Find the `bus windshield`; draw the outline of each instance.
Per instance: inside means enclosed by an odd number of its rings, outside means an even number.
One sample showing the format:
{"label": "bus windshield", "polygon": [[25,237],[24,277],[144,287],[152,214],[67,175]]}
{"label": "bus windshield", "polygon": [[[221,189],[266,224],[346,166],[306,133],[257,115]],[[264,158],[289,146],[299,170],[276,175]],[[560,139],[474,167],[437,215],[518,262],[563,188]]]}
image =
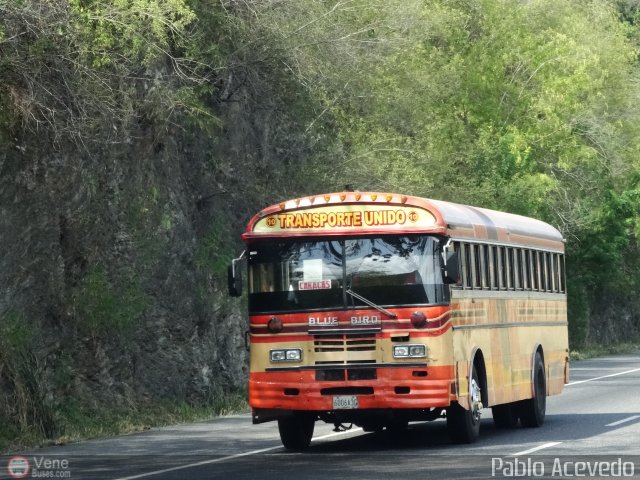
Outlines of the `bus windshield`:
{"label": "bus windshield", "polygon": [[[437,304],[442,304],[447,300],[440,267],[439,238],[431,236],[383,236],[385,237],[330,240],[302,240],[260,243],[251,246],[249,254],[249,306],[251,313],[285,312],[319,310],[334,310],[367,307],[366,303],[356,297],[360,296],[379,307]],[[357,295],[346,295],[347,290],[354,291]]]}

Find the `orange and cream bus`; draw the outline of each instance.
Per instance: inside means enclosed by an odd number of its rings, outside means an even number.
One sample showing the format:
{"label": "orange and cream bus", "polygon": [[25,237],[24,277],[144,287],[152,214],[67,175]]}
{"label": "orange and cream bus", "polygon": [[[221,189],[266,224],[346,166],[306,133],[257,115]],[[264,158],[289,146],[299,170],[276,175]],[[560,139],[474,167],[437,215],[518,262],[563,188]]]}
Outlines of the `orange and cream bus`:
{"label": "orange and cream bus", "polygon": [[[250,222],[242,238],[247,246],[250,348],[249,401],[255,423],[277,420],[283,446],[298,450],[309,446],[316,421],[358,425],[366,431],[400,430],[410,422],[446,419],[451,438],[458,442],[472,442],[478,439],[482,409],[490,407],[497,427],[539,427],[545,419],[546,396],[560,393],[568,378],[568,344],[563,237],[554,227],[535,219],[465,205],[388,193],[343,192],[290,200],[261,210]],[[240,295],[239,267],[234,259],[229,276],[230,294]]]}

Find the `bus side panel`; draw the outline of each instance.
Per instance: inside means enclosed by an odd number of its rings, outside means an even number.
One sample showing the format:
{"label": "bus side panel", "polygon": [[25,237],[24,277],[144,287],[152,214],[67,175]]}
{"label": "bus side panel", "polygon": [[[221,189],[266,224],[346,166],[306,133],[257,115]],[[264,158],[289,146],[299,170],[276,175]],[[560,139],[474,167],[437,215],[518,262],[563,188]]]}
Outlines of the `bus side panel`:
{"label": "bus side panel", "polygon": [[465,298],[454,297],[452,304],[454,359],[456,363],[457,382],[461,405],[467,405],[469,365],[475,352],[481,351],[484,359],[486,372],[488,406],[506,403],[532,397],[532,381],[531,376],[534,352],[539,345],[543,349],[547,379],[547,391],[549,395],[560,393],[564,385],[567,366],[567,346],[566,303],[563,297],[546,296],[510,298],[505,295],[502,299],[493,293],[488,299],[487,292],[465,292]]}
{"label": "bus side panel", "polygon": [[566,301],[561,297],[557,299],[546,299],[542,300],[534,298],[516,300],[517,320],[520,324],[525,324],[514,329],[514,352],[518,353],[511,356],[514,366],[518,371],[518,394],[513,400],[529,398],[533,395],[532,384],[532,368],[536,349],[540,346],[543,355],[547,379],[547,395],[561,394],[564,384],[564,377],[565,367],[568,361],[568,332],[566,322]]}

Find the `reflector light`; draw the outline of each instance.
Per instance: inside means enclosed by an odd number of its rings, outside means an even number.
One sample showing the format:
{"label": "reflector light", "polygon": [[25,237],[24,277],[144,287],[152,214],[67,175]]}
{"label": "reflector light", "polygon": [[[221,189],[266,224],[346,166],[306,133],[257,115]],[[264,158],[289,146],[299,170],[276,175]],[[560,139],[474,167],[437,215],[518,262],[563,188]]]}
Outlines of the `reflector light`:
{"label": "reflector light", "polygon": [[420,311],[416,311],[410,316],[412,325],[416,328],[421,328],[425,327],[427,323],[427,319],[426,315],[422,312]]}
{"label": "reflector light", "polygon": [[371,200],[374,201],[377,199],[377,194],[373,194],[372,196],[371,194]]}
{"label": "reflector light", "polygon": [[282,331],[283,329],[283,324],[282,320],[276,317],[272,317],[269,321],[267,325],[268,330],[272,333],[278,333]]}
{"label": "reflector light", "polygon": [[346,199],[346,194],[341,194],[340,196],[340,200],[343,201]]}
{"label": "reflector light", "polygon": [[355,197],[356,201],[359,201],[361,198],[361,194],[357,193],[356,192]]}
{"label": "reflector light", "polygon": [[393,195],[387,195],[386,197],[386,201],[389,202],[391,201],[393,197],[391,196]]}

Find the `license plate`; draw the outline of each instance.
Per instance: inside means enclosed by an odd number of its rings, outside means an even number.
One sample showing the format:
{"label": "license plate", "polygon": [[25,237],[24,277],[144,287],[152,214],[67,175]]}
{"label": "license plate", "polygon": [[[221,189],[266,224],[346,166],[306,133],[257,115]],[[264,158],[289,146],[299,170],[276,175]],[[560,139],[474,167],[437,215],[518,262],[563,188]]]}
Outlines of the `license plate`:
{"label": "license plate", "polygon": [[355,396],[333,396],[333,409],[358,409],[358,398]]}

